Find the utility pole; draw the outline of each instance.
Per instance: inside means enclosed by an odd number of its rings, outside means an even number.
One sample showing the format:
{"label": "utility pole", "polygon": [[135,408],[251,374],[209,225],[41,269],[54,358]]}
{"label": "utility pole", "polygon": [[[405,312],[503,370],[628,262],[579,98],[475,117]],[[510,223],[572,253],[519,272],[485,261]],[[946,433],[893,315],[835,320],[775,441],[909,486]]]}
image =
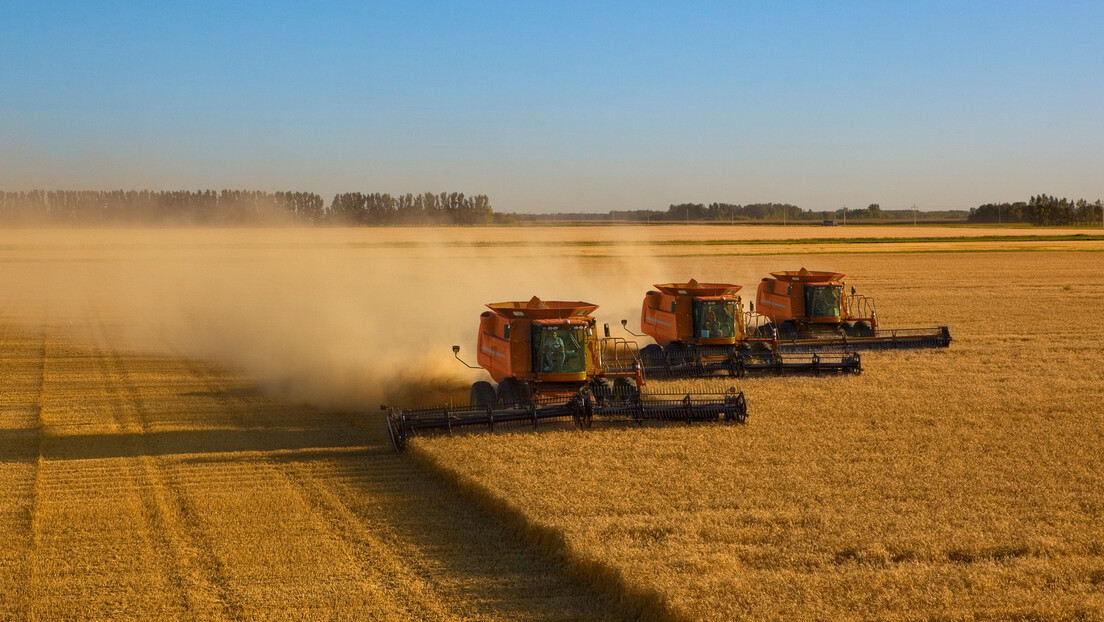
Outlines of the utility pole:
{"label": "utility pole", "polygon": [[843,226],[846,226],[847,208],[846,204],[843,207]]}
{"label": "utility pole", "polygon": [[914,212],[914,226],[918,225],[917,224],[917,205],[913,203],[912,208]]}

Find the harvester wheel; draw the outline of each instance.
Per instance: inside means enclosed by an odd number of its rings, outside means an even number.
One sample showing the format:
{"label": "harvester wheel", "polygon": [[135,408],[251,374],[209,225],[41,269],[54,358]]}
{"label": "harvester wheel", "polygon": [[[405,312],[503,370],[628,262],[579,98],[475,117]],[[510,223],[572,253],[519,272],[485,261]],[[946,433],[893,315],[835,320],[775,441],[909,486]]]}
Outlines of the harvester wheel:
{"label": "harvester wheel", "polygon": [[640,350],[640,356],[641,360],[645,365],[662,363],[664,359],[663,348],[657,344],[649,344]]}
{"label": "harvester wheel", "polygon": [[856,336],[865,337],[873,336],[874,332],[869,323],[864,321],[860,321],[855,323],[854,327],[854,331]]}
{"label": "harvester wheel", "polygon": [[639,397],[639,393],[634,383],[627,378],[618,378],[614,380],[613,393],[614,398],[620,401],[636,401]]}
{"label": "harvester wheel", "polygon": [[527,401],[527,392],[525,386],[515,378],[511,377],[505,379],[499,383],[498,390],[498,401],[501,406],[512,406]]}
{"label": "harvester wheel", "polygon": [[477,381],[471,386],[470,399],[470,405],[477,406],[482,408],[493,407],[497,400],[494,387],[488,382],[484,381]]}
{"label": "harvester wheel", "polygon": [[798,335],[798,330],[795,322],[788,320],[780,323],[778,330],[780,339],[787,340],[797,339]]}
{"label": "harvester wheel", "polygon": [[670,342],[664,348],[665,353],[668,365],[673,367],[681,365],[684,363],[684,350],[681,344],[677,342]]}
{"label": "harvester wheel", "polygon": [[614,393],[608,381],[600,378],[596,378],[591,381],[590,388],[592,396],[599,402],[603,403],[609,400],[613,397]]}
{"label": "harvester wheel", "polygon": [[769,359],[772,354],[772,349],[765,343],[761,342],[757,342],[753,345],[752,352],[752,356],[758,359],[763,360]]}

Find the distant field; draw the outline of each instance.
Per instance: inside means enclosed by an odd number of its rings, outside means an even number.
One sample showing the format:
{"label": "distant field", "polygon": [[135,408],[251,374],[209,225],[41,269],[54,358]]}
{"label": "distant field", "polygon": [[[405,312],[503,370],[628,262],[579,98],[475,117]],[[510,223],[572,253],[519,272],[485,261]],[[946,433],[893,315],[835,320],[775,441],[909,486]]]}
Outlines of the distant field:
{"label": "distant field", "polygon": [[[0,606],[0,619],[92,618],[602,620],[647,615],[678,619],[1104,619],[1104,367],[1104,259],[1097,239],[1067,238],[1079,231],[903,227],[853,228],[863,238],[904,234],[902,241],[790,241],[850,233],[851,227],[663,227],[101,230],[0,230]],[[884,326],[949,323],[956,340],[948,352],[864,353],[862,377],[743,381],[752,414],[746,425],[486,435],[413,441],[411,454],[394,455],[383,440],[381,402],[400,406],[466,399],[469,382],[482,377],[453,360],[450,344],[469,356],[483,303],[532,297],[594,301],[601,322],[637,324],[641,297],[652,283],[694,278],[743,284],[746,298],[767,271],[802,267],[846,271],[861,292],[875,296]],[[661,389],[725,388],[731,380],[652,384]]]}
{"label": "distant field", "polygon": [[38,229],[0,231],[0,247],[10,253],[0,261],[33,261],[41,258],[107,261],[151,257],[166,260],[197,256],[203,259],[258,260],[287,258],[289,249],[306,257],[340,254],[362,258],[542,258],[601,257],[608,258],[785,255],[807,256],[840,253],[909,253],[1023,251],[1104,251],[1104,230],[1091,228],[1080,229],[961,226],[851,226],[847,227],[731,225],[589,225],[524,227],[431,227],[236,229],[134,229],[72,230]]}

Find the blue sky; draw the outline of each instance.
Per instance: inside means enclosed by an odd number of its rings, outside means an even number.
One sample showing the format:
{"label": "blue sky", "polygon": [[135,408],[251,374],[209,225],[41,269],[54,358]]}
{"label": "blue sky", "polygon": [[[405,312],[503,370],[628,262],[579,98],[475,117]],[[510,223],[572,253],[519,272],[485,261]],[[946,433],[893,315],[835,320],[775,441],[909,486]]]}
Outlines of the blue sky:
{"label": "blue sky", "polygon": [[1094,199],[1104,197],[1104,3],[738,3],[587,2],[433,3],[11,2],[0,0],[0,189],[90,188],[313,190],[328,198],[341,191],[485,193],[501,211],[606,211],[610,209],[662,209],[675,202],[790,202],[812,210],[879,203],[885,208],[962,208],[1041,193]]}

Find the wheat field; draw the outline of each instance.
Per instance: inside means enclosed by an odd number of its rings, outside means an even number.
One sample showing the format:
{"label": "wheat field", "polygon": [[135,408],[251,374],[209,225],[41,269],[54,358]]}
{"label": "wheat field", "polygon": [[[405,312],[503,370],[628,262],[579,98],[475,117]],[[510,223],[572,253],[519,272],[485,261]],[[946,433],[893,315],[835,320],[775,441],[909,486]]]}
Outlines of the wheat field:
{"label": "wheat field", "polygon": [[[186,230],[0,231],[0,579],[0,619],[780,619],[991,620],[1104,619],[1104,427],[1101,349],[1104,332],[1104,259],[1093,240],[1041,242],[1024,252],[1023,240],[942,243],[918,241],[915,254],[890,245],[826,244],[812,255],[769,244],[705,257],[683,241],[796,239],[791,228],[637,228],[567,227],[527,229]],[[452,360],[453,342],[470,354],[482,303],[531,297],[593,300],[601,322],[636,321],[642,296],[652,283],[688,279],[736,282],[750,291],[767,271],[803,267],[845,271],[861,292],[875,296],[884,326],[950,324],[955,340],[949,351],[863,353],[864,374],[854,378],[743,379],[751,413],[747,425],[487,434],[414,440],[406,454],[394,454],[386,443],[379,406],[466,399],[469,382],[483,377]],[[649,383],[656,390],[724,389],[732,380]],[[935,230],[895,227],[884,236],[939,237]]]}
{"label": "wheat field", "polygon": [[[751,415],[746,426],[674,426],[660,429],[482,435],[418,440],[414,453],[538,541],[551,542],[597,583],[637,600],[644,609],[674,619],[855,619],[918,620],[1101,619],[1104,614],[1104,358],[1104,261],[1096,254],[1031,254],[838,256],[822,262],[854,276],[853,282],[876,296],[883,326],[951,324],[955,341],[947,351],[863,353],[864,372],[860,377],[742,380]],[[658,390],[719,389],[731,380],[650,383]],[[752,261],[758,271],[793,265],[801,259],[780,257]],[[711,272],[742,272],[750,266],[744,258],[711,264]],[[689,273],[694,261],[677,260]]]}
{"label": "wheat field", "polygon": [[223,367],[178,355],[135,354],[119,350],[119,328],[100,318],[85,324],[47,323],[34,332],[7,324],[0,339],[0,374],[4,379],[0,412],[0,620],[122,619],[253,620],[393,620],[620,619],[622,612],[447,485],[393,452],[383,435],[353,414],[264,397],[251,380]]}

